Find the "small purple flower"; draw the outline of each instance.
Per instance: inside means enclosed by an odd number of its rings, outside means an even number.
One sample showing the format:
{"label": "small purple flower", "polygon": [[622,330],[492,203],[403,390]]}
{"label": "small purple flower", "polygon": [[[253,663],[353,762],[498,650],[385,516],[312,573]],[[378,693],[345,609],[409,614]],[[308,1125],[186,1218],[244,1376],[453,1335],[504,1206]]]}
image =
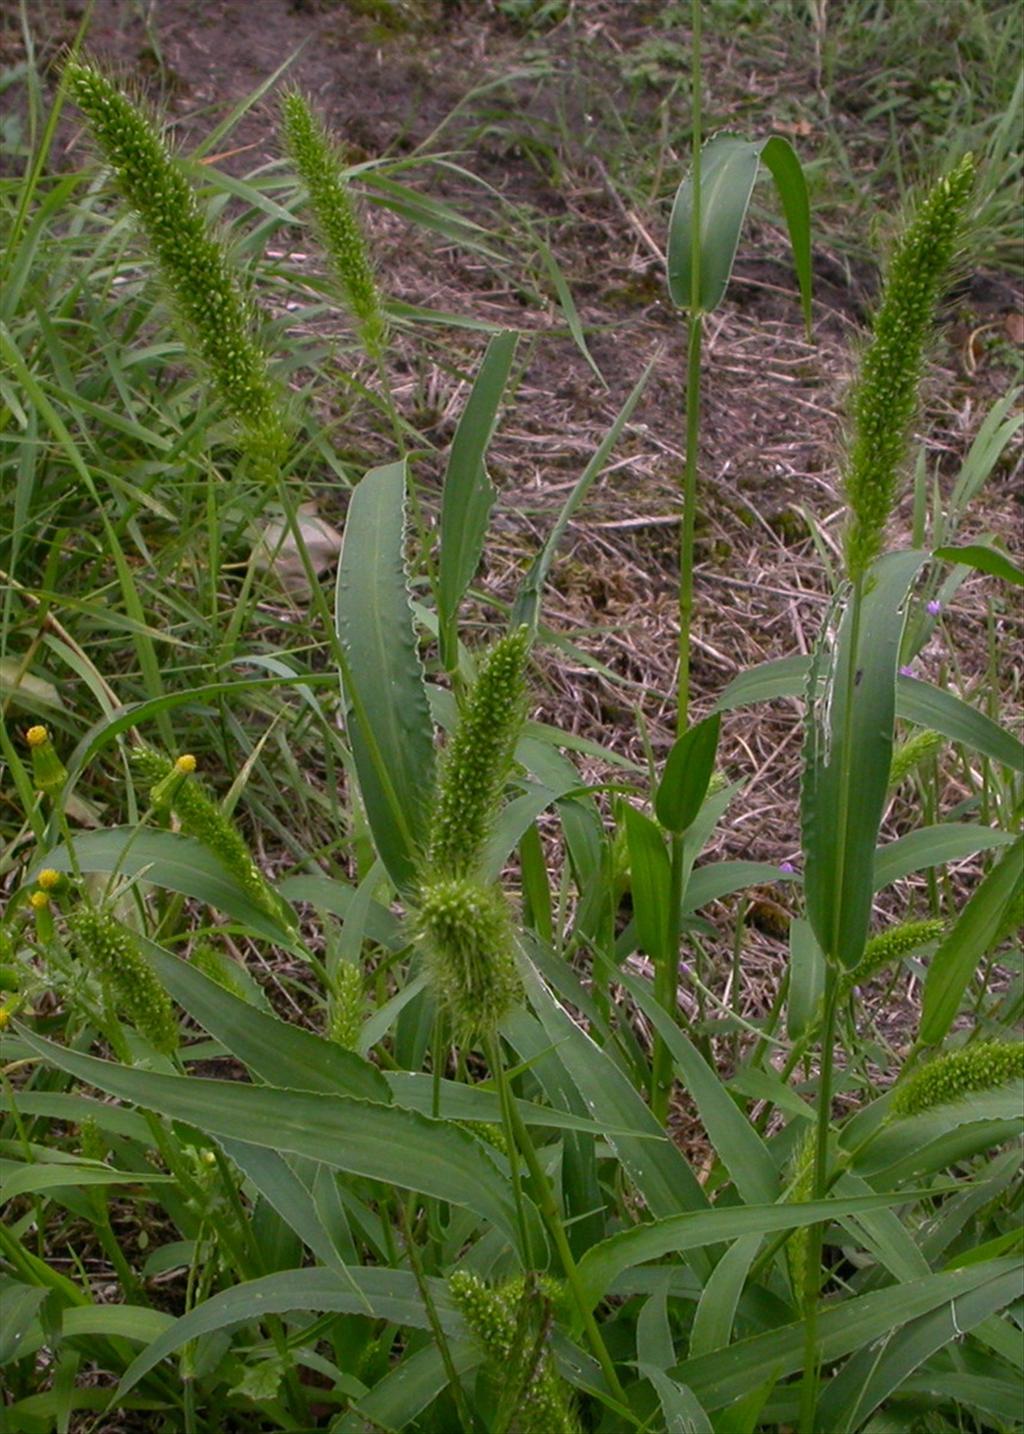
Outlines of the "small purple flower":
{"label": "small purple flower", "polygon": [[795,866],[790,861],[782,861],[779,868],[781,873],[788,875],[795,873]]}
{"label": "small purple flower", "polygon": [[942,604],[938,599],[932,599],[926,605],[926,609],[929,615],[936,618],[942,610]]}
{"label": "small purple flower", "polygon": [[899,675],[906,677],[914,677],[914,669],[912,664],[908,664],[906,665],[902,665],[899,669]]}

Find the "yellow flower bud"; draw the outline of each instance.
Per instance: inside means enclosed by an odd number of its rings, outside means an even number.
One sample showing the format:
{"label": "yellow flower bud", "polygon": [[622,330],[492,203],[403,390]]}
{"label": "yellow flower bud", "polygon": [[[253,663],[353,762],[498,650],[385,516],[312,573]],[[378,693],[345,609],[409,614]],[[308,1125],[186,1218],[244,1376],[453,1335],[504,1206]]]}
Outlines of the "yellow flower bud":
{"label": "yellow flower bud", "polygon": [[31,893],[29,900],[30,904],[35,910],[40,911],[46,909],[49,904],[50,899],[48,893],[44,890],[36,890]]}
{"label": "yellow flower bud", "polygon": [[197,761],[194,755],[190,754],[184,754],[176,758],[175,767],[178,772],[185,775],[190,775],[195,772],[197,765]]}
{"label": "yellow flower bud", "polygon": [[38,874],[36,879],[37,885],[44,893],[52,890],[60,884],[63,878],[61,873],[54,869],[50,868],[44,868]]}
{"label": "yellow flower bud", "polygon": [[34,725],[26,731],[25,736],[27,743],[32,749],[44,745],[49,739],[48,729],[42,725]]}

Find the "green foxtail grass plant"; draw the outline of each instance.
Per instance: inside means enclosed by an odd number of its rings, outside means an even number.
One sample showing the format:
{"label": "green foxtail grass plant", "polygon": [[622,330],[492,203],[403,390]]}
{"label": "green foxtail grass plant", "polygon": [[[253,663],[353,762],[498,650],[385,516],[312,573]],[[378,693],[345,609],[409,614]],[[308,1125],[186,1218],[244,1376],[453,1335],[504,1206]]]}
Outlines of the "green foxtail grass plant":
{"label": "green foxtail grass plant", "polygon": [[[817,665],[810,669],[802,798],[808,914],[826,960],[813,1193],[817,1200],[826,1194],[836,1015],[842,971],[860,963],[872,903],[868,880],[891,771],[894,710],[893,692],[903,615],[898,607],[883,620],[894,636],[882,643],[879,619],[871,632],[864,618],[866,599],[878,606],[884,599],[874,563],[881,551],[919,394],[925,346],[948,269],[960,237],[973,182],[973,161],[967,155],[950,175],[940,179],[921,202],[896,247],[872,333],[851,398],[852,434],[844,478],[849,515],[845,537],[845,557],[850,590],[832,659],[842,670],[825,678],[826,694],[817,690]],[[811,1227],[805,1307],[805,1358],[800,1434],[813,1434],[820,1374],[817,1335],[818,1273],[822,1248],[822,1228]],[[875,750],[874,772],[857,770],[866,760],[870,740]],[[866,672],[869,662],[885,652],[887,667]],[[871,711],[869,730],[858,725],[858,714]],[[872,655],[861,650],[865,640],[873,644]],[[906,569],[912,578],[921,564]],[[832,640],[825,631],[822,646]]]}
{"label": "green foxtail grass plant", "polygon": [[[923,553],[953,535],[915,527],[914,554],[884,554],[885,516],[846,529],[857,558],[835,598],[808,678],[810,795],[829,798],[804,830],[803,863],[720,859],[707,846],[741,784],[714,775],[720,724],[732,754],[736,711],[768,694],[793,699],[796,660],[741,674],[702,722],[690,673],[701,373],[703,320],[722,300],[746,204],[762,167],[781,196],[802,294],[810,265],[805,184],[787,142],[702,137],[700,28],[718,9],[694,2],[692,63],[694,164],[670,224],[670,296],[686,314],[687,380],[675,744],[645,726],[611,751],[583,733],[523,722],[529,641],[554,646],[539,609],[557,545],[632,415],[640,381],[574,488],[510,609],[511,632],[467,655],[464,602],[479,632],[488,584],[475,582],[497,493],[483,466],[513,368],[515,333],[491,339],[442,480],[451,523],[409,533],[405,504],[433,437],[410,404],[394,425],[397,456],[339,457],[309,404],[304,459],[347,525],[334,611],[305,551],[311,608],[282,621],[222,564],[220,520],[277,489],[289,529],[301,541],[285,474],[264,485],[207,483],[204,424],[183,432],[168,376],[132,346],[146,315],[134,286],[110,284],[110,252],[94,263],[71,229],[90,231],[109,200],[93,185],[79,210],[43,209],[73,296],[47,328],[1,324],[5,451],[17,451],[18,540],[41,550],[0,603],[26,620],[0,626],[0,700],[19,714],[13,742],[0,723],[0,755],[13,775],[0,808],[0,1110],[6,1218],[0,1223],[2,1423],[47,1434],[96,1418],[135,1421],[161,1434],[382,1429],[430,1434],[666,1434],[675,1427],[865,1431],[892,1415],[988,1434],[1010,1427],[1020,1404],[1011,1315],[1020,1290],[1015,1095],[1016,950],[1001,949],[1018,911],[1019,748],[992,706],[984,716],[926,677],[897,683],[902,614]],[[327,249],[317,189],[373,282],[332,140],[302,99],[286,98],[292,169],[209,179],[253,225],[238,247],[256,256],[304,186]],[[106,524],[99,558],[116,569],[125,610],[101,625],[107,586],[86,598],[69,579],[71,501],[45,508],[69,451]],[[755,881],[791,908],[790,963],[766,1011],[763,947],[753,982],[745,981]],[[900,1050],[907,1019],[867,1021],[862,988],[914,951],[912,987],[898,994],[905,1019],[926,971],[918,1040]],[[912,820],[915,787],[891,788],[944,743],[970,794],[943,818],[943,791]],[[238,826],[204,783],[210,749],[235,740],[247,756]],[[298,304],[277,340],[287,372],[319,376]],[[929,906],[907,874],[940,869],[952,851],[958,864]],[[995,463],[1013,426],[1005,400],[979,437]],[[909,604],[949,603],[948,584],[938,558]],[[267,274],[276,297],[309,293],[284,254]],[[462,383],[465,327],[429,358]],[[82,324],[117,381],[61,343]],[[380,361],[386,336],[345,297],[363,346]],[[742,893],[728,968],[717,905]],[[404,193],[405,160],[379,163],[384,201]],[[90,399],[77,409],[50,364],[56,352]],[[852,391],[882,394],[898,345]],[[197,199],[165,150],[171,203]],[[901,455],[871,500],[896,501]],[[420,209],[453,233],[454,215],[418,194]],[[964,1048],[918,1063],[955,1028]],[[685,1138],[673,1119],[675,1082],[685,1094]],[[881,889],[883,868],[901,873],[894,901]],[[253,858],[273,843],[273,884]],[[843,1065],[843,1101],[832,1102],[833,1063]],[[895,718],[917,734],[893,752]],[[163,532],[181,493],[181,532]],[[875,457],[847,485],[862,494]],[[55,681],[66,652],[74,682]]]}

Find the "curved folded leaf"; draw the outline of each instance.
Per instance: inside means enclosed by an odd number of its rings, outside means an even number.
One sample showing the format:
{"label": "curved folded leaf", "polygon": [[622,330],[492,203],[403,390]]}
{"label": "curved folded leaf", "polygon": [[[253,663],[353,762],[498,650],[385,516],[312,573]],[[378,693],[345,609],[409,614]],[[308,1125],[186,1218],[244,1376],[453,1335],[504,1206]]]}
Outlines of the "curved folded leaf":
{"label": "curved folded leaf", "polygon": [[406,466],[403,461],[369,471],[356,487],[349,508],[337,581],[335,626],[349,668],[342,684],[350,708],[349,735],[363,803],[379,854],[395,884],[406,888],[414,881],[418,848],[424,829],[424,809],[433,788],[434,759],[433,730],[409,601],[404,551],[406,535]]}
{"label": "curved folded leaf", "polygon": [[146,939],[140,939],[140,946],[165,989],[204,1029],[257,1075],[269,1083],[300,1090],[342,1094],[390,1104],[391,1092],[381,1072],[365,1059],[309,1031],[256,1009],[212,981],[195,967]]}
{"label": "curved folded leaf", "polygon": [[930,962],[923,993],[921,1026],[918,1040],[924,1045],[935,1045],[942,1041],[952,1024],[976,966],[996,938],[1003,922],[1008,905],[1018,894],[1024,881],[1024,838],[1019,838],[1013,847],[987,875],[976,889]]}
{"label": "curved folded leaf", "polygon": [[[376,1318],[414,1329],[430,1327],[414,1275],[404,1270],[357,1267],[350,1270],[351,1280],[329,1269],[313,1268],[286,1271],[241,1284],[215,1295],[175,1321],[155,1338],[127,1369],[117,1391],[119,1399],[135,1386],[155,1365],[201,1335],[264,1319],[268,1315],[293,1311],[354,1313],[363,1315],[368,1307]],[[461,1317],[452,1305],[444,1281],[427,1280],[439,1319],[446,1332],[457,1335],[465,1332]]]}
{"label": "curved folded leaf", "polygon": [[806,1226],[860,1211],[910,1203],[916,1192],[899,1193],[801,1203],[706,1209],[679,1214],[630,1228],[612,1236],[590,1249],[579,1262],[580,1278],[589,1301],[595,1304],[606,1295],[616,1277],[626,1270],[668,1254],[676,1254],[754,1235],[761,1236]]}
{"label": "curved folded leaf", "polygon": [[[709,313],[721,302],[728,283],[754,186],[763,163],[772,175],[785,214],[800,290],[805,323],[810,327],[811,301],[810,208],[805,178],[797,155],[788,141],[779,136],[753,141],[722,133],[706,143],[701,155],[701,202],[700,311]],[[693,187],[691,177],[685,178],[678,189],[670,219],[667,261],[669,294],[679,308],[690,309],[692,261],[691,222]]]}
{"label": "curved folded leaf", "polygon": [[[195,839],[170,831],[130,827],[117,827],[75,834],[75,858],[80,871],[108,873],[117,870],[127,878],[138,876],[153,885],[194,898],[227,915],[278,946],[293,947],[293,935],[262,908],[256,906],[234,874],[212,852]],[[63,843],[38,857],[30,874],[47,866],[66,873],[73,869],[67,846]]]}

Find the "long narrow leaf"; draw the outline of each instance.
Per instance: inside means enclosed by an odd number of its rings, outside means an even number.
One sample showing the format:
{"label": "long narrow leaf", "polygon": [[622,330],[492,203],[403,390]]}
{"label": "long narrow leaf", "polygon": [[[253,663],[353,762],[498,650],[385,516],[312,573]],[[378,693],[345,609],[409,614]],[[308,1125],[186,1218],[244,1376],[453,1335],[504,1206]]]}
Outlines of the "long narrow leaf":
{"label": "long narrow leaf", "polygon": [[396,884],[403,888],[414,881],[418,840],[423,830],[423,809],[432,789],[434,760],[433,733],[409,602],[404,558],[406,473],[404,461],[368,472],[356,488],[349,508],[337,584],[336,617],[338,637],[347,656],[351,690],[345,691],[352,708],[349,732],[362,798],[380,856]]}

